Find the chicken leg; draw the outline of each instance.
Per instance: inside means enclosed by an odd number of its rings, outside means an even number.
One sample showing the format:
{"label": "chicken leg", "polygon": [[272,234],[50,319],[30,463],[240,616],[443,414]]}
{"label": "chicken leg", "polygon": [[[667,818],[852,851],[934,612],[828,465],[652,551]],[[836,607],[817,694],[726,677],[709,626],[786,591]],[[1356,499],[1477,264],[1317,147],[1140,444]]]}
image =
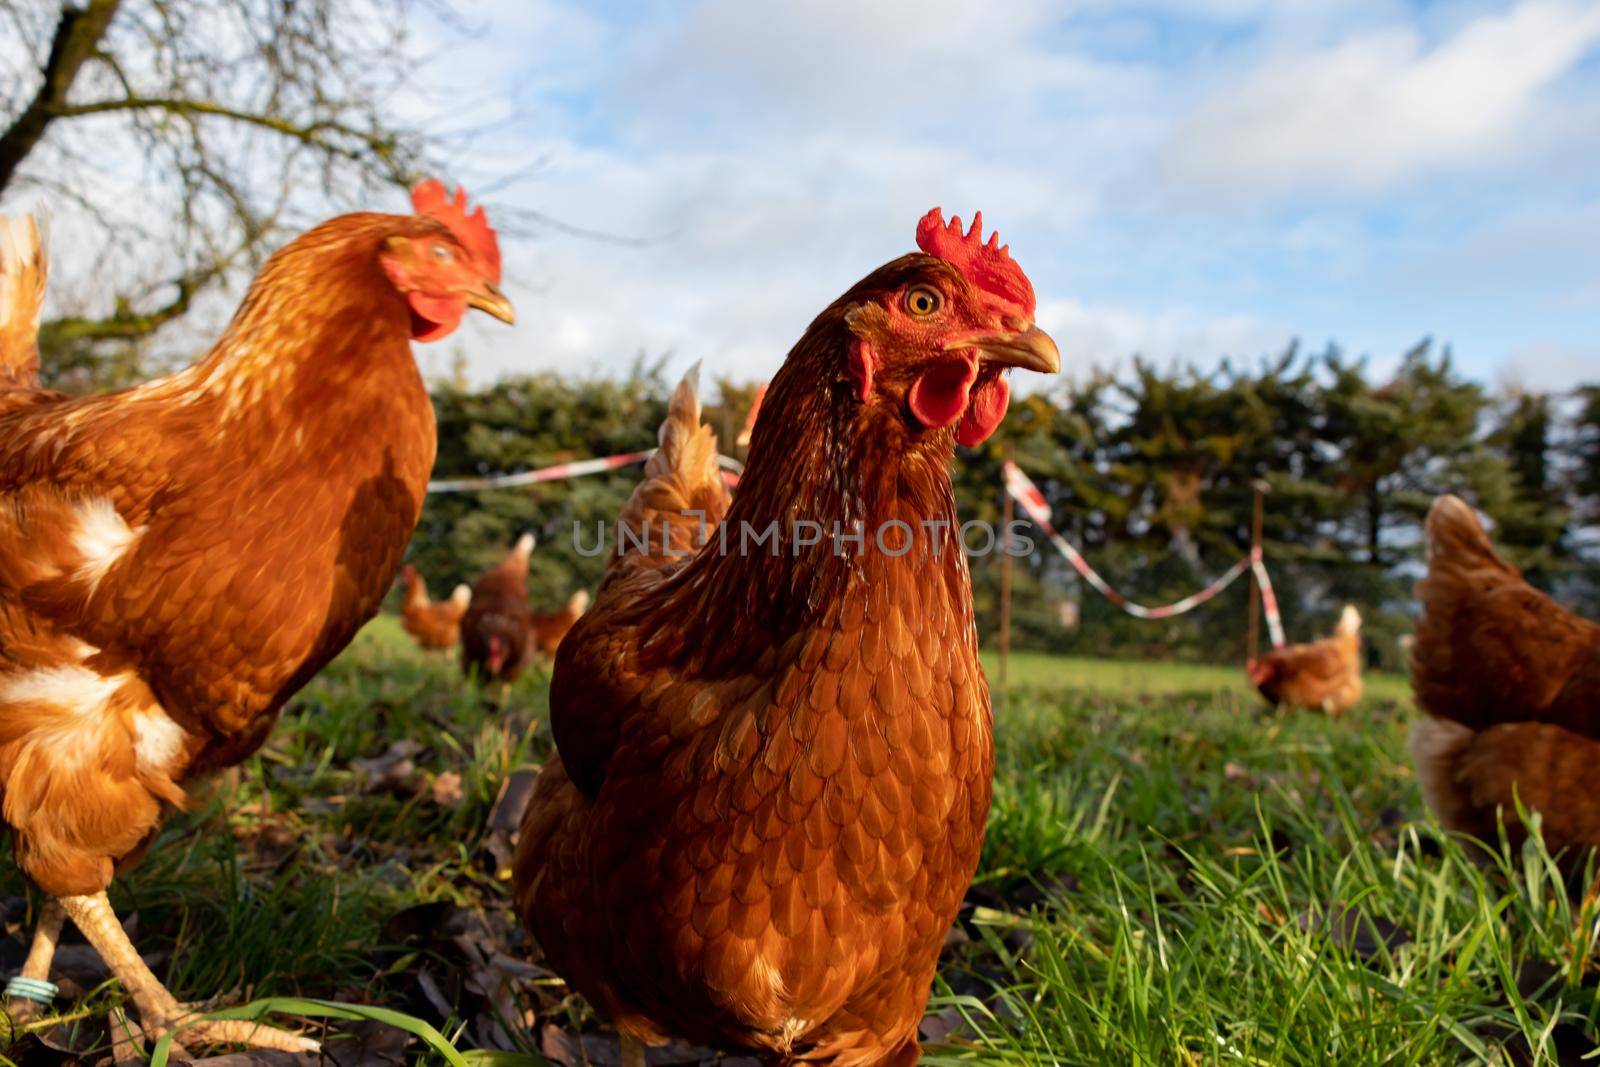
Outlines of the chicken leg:
{"label": "chicken leg", "polygon": [[127,937],[103,891],[92,895],[60,897],[60,906],[84,934],[139,1009],[141,1027],[152,1041],[181,1027],[182,1041],[203,1044],[239,1044],[294,1053],[320,1051],[316,1040],[247,1020],[208,1020],[182,1026],[197,1013],[176,1000],[147,967]]}
{"label": "chicken leg", "polygon": [[[30,950],[16,977],[42,983],[47,983],[59,938],[66,918],[65,912],[55,899],[47,897],[42,905]],[[24,1023],[38,1016],[46,1005],[39,1000],[11,994],[8,1008],[14,1024]]]}

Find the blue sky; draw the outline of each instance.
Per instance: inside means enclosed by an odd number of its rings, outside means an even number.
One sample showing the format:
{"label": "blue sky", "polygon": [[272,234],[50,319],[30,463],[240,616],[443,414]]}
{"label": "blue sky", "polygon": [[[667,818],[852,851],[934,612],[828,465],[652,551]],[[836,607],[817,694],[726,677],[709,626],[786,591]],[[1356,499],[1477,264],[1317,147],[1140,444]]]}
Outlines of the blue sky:
{"label": "blue sky", "polygon": [[1035,282],[1042,323],[1059,337],[1069,368],[1120,364],[1136,351],[1157,360],[1255,358],[1298,338],[1312,349],[1333,341],[1384,366],[1423,335],[1452,344],[1462,367],[1478,378],[1557,388],[1600,376],[1600,2],[1414,3],[1359,0],[1005,3],[702,0],[647,5],[508,0],[465,8],[476,35],[441,29],[423,81],[485,132],[455,172],[509,218],[518,208],[639,242],[599,242],[540,227],[506,242],[507,277],[524,324],[513,333],[478,327],[464,335],[475,378],[524,369],[623,370],[638,352],[704,359],[712,373],[767,376],[815,313],[870,268],[913,247],[914,221],[933,204],[964,217],[978,207]]}

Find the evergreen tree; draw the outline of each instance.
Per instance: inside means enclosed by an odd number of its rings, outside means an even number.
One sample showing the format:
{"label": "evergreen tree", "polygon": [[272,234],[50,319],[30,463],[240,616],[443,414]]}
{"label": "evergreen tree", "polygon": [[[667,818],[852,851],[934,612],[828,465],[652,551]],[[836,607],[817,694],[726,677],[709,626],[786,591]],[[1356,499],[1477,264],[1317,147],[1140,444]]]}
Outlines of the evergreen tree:
{"label": "evergreen tree", "polygon": [[[1325,633],[1346,601],[1362,607],[1369,644],[1391,668],[1402,664],[1398,638],[1410,630],[1423,515],[1438,492],[1458,492],[1490,514],[1506,553],[1583,610],[1600,596],[1600,569],[1584,556],[1600,546],[1600,385],[1579,389],[1570,402],[1530,392],[1494,398],[1456,373],[1448,353],[1423,342],[1404,355],[1392,376],[1374,381],[1368,362],[1346,359],[1335,347],[1311,357],[1292,347],[1274,358],[1207,371],[1137,362],[1125,377],[1097,373],[1080,383],[1018,395],[995,436],[976,449],[959,449],[952,473],[960,516],[1001,528],[1004,504],[1001,467],[1008,450],[1041,488],[1057,528],[1116,588],[1145,603],[1164,603],[1186,595],[1235,562],[1249,544],[1254,482],[1268,482],[1263,545],[1292,639]],[[459,382],[438,386],[439,477],[486,475],[651,448],[673,376],[641,361],[622,381],[528,376],[473,392]],[[592,550],[638,481],[638,468],[521,488],[430,497],[411,555],[436,589],[479,575],[525,529],[540,536],[529,587],[536,606],[553,608],[575,588],[597,584],[607,556]],[[1181,619],[1138,621],[1084,587],[1064,559],[1024,522],[1035,549],[1014,566],[1013,633],[1016,645],[1090,654],[1234,660],[1244,655],[1245,581]],[[980,632],[989,641],[997,630],[1002,554],[974,527],[970,560]],[[724,381],[708,392],[706,415],[726,453],[743,458],[734,440],[757,391],[755,384]]]}
{"label": "evergreen tree", "polygon": [[1521,566],[1532,583],[1548,586],[1553,568],[1566,556],[1565,540],[1570,514],[1563,489],[1554,475],[1551,444],[1552,424],[1550,398],[1542,394],[1518,391],[1505,401],[1501,418],[1489,441],[1504,465],[1503,485],[1495,485],[1492,494],[1480,486],[1479,504],[1496,523],[1495,538],[1505,553]]}

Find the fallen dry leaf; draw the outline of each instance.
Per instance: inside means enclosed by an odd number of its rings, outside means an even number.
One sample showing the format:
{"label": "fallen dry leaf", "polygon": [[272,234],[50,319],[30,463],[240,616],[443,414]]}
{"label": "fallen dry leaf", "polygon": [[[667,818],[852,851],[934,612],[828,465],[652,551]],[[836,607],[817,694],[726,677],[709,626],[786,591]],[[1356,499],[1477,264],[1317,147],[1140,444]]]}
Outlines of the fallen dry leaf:
{"label": "fallen dry leaf", "polygon": [[376,757],[352,759],[351,767],[366,778],[365,791],[371,793],[403,788],[416,770],[413,757],[423,750],[424,746],[412,738],[393,741],[384,752]]}
{"label": "fallen dry leaf", "polygon": [[497,877],[508,878],[522,819],[532,795],[539,771],[537,767],[519,769],[508,775],[502,783],[499,795],[489,817],[485,845],[493,861],[493,872]]}

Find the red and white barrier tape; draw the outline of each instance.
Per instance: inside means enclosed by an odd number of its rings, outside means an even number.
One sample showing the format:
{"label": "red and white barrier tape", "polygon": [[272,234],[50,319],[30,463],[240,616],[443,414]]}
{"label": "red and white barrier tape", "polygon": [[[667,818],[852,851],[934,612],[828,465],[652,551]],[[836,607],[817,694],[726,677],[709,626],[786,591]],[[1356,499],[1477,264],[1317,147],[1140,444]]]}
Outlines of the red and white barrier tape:
{"label": "red and white barrier tape", "polygon": [[[592,459],[572,461],[530,471],[476,478],[445,479],[430,481],[426,489],[431,493],[444,493],[514,487],[553,481],[599,473],[647,461],[656,451],[651,449],[642,451]],[[724,482],[735,487],[743,467],[735,458],[719,455],[718,460],[723,469]]]}
{"label": "red and white barrier tape", "polygon": [[1251,561],[1257,580],[1265,618],[1268,626],[1270,638],[1275,648],[1282,648],[1286,642],[1275,594],[1258,545],[1257,546],[1252,548]]}
{"label": "red and white barrier tape", "polygon": [[[1048,505],[1039,489],[1018,466],[1008,461],[1005,465],[1005,488],[1087,583],[1129,614],[1142,619],[1164,619],[1183,614],[1215,597],[1248,569],[1255,570],[1272,644],[1280,648],[1285,642],[1279,611],[1271,581],[1258,547],[1199,591],[1171,604],[1149,607],[1134,602],[1108,584],[1053,526]],[[514,487],[589,475],[643,462],[653,455],[654,449],[613,456],[567,462],[531,471],[477,478],[435,480],[428,483],[428,492],[442,493]],[[732,457],[718,456],[725,483],[736,488],[743,466]]]}
{"label": "red and white barrier tape", "polygon": [[1141,619],[1166,619],[1185,613],[1213,598],[1248,570],[1253,568],[1260,583],[1264,610],[1274,646],[1282,646],[1284,639],[1276,601],[1259,550],[1255,549],[1202,589],[1172,604],[1149,607],[1131,601],[1102,578],[1075,548],[1054,528],[1048,504],[1038,488],[1018,466],[1008,460],[1005,466],[1006,489],[1086,582],[1127,613]]}

